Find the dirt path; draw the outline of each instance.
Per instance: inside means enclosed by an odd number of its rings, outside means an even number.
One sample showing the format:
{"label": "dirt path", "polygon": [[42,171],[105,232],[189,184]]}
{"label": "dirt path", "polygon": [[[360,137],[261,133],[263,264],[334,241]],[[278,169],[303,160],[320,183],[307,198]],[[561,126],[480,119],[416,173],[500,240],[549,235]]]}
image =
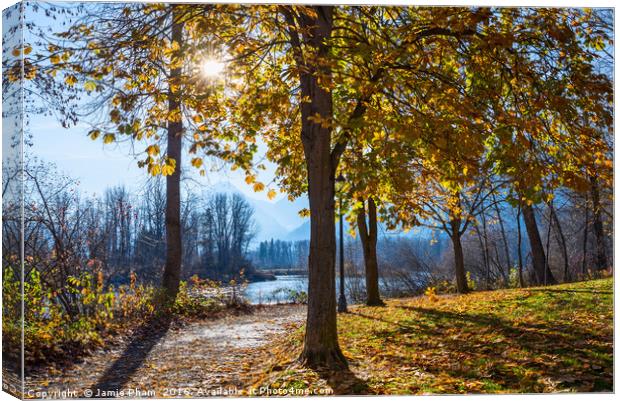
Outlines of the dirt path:
{"label": "dirt path", "polygon": [[[168,324],[159,322],[151,327],[145,328],[143,335],[127,339],[119,346],[109,350],[101,350],[65,371],[50,369],[27,379],[27,388],[34,389],[27,397],[42,398],[139,397],[201,397],[215,395],[234,395],[246,390],[269,362],[270,351],[269,344],[289,328],[303,322],[306,307],[283,305],[260,308],[251,314],[227,317],[217,320],[194,322],[178,328],[171,328]],[[43,390],[47,393],[35,393]]]}

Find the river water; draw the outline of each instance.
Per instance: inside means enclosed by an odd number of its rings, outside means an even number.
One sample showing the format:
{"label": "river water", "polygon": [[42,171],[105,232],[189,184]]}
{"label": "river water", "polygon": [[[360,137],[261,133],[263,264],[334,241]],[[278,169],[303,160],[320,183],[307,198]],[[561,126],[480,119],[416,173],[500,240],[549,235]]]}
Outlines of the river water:
{"label": "river water", "polygon": [[[296,293],[307,293],[308,277],[301,275],[279,275],[272,281],[255,282],[249,283],[245,289],[244,294],[245,298],[252,304],[270,304],[291,302]],[[384,296],[397,296],[400,290],[407,291],[402,283],[393,280],[388,284],[384,279],[379,282],[380,290]],[[364,277],[346,277],[345,295],[350,302],[353,298],[350,292],[353,288],[363,288]],[[337,278],[336,283],[338,291],[339,280]],[[420,279],[421,284],[424,279]]]}
{"label": "river water", "polygon": [[291,291],[300,292],[307,292],[308,276],[294,275],[283,276],[276,276],[276,280],[249,283],[244,291],[244,295],[251,304],[266,304],[290,301],[291,295]]}

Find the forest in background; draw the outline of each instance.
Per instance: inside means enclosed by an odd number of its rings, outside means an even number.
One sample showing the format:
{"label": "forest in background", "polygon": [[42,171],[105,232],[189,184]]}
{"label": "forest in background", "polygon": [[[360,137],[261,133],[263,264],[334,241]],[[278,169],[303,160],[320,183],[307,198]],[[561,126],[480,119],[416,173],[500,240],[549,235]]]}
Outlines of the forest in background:
{"label": "forest in background", "polygon": [[[101,197],[82,195],[75,179],[62,175],[51,165],[35,160],[26,164],[24,181],[25,206],[23,213],[26,259],[24,275],[28,276],[35,269],[52,290],[59,291],[68,278],[93,269],[104,272],[106,286],[110,284],[117,285],[129,283],[130,273],[134,273],[142,283],[157,284],[161,279],[165,257],[165,186],[159,177],[149,179],[141,193],[131,193],[124,187],[120,186],[106,189]],[[184,248],[183,259],[184,279],[196,275],[201,278],[227,282],[231,279],[238,278],[243,270],[250,274],[253,267],[248,258],[249,248],[255,232],[251,206],[239,195],[215,193],[204,199],[190,193],[183,201],[182,215]],[[3,214],[3,255],[6,255],[5,266],[13,266],[9,258],[19,253],[21,216],[19,203],[6,202]],[[16,178],[16,169],[5,165],[3,184],[6,189]]]}

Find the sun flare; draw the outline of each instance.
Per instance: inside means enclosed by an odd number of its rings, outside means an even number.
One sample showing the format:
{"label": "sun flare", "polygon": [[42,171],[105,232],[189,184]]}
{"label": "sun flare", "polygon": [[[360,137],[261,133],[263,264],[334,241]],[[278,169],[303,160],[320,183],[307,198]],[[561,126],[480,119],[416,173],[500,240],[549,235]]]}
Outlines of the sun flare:
{"label": "sun flare", "polygon": [[202,63],[201,68],[202,74],[206,77],[216,77],[220,75],[223,71],[225,66],[224,63],[214,59],[207,59]]}

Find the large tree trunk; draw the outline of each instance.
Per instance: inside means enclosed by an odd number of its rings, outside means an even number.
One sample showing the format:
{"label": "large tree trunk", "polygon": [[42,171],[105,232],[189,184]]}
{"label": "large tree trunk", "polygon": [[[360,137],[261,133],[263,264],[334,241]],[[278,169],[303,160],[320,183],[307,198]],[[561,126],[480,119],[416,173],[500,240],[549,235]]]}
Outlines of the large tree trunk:
{"label": "large tree trunk", "polygon": [[[335,230],[335,173],[337,160],[332,160],[331,149],[331,127],[321,121],[331,121],[333,117],[332,95],[328,85],[331,78],[331,70],[328,64],[319,61],[329,55],[329,47],[327,43],[333,28],[333,6],[316,6],[312,15],[300,11],[297,15],[292,14],[298,9],[290,9],[287,18],[290,24],[299,24],[299,32],[290,32],[292,45],[299,71],[301,96],[309,100],[301,103],[301,136],[307,168],[311,231],[310,239],[307,319],[304,346],[300,359],[303,364],[310,367],[346,368],[347,364],[338,344],[337,329],[335,274],[336,241]],[[303,56],[299,33],[303,35],[304,43],[315,52],[310,51]]]}
{"label": "large tree trunk", "polygon": [[365,205],[357,217],[358,232],[362,243],[365,267],[365,274],[367,298],[366,304],[370,306],[383,306],[384,304],[380,297],[378,280],[377,241],[377,216],[376,205],[373,199],[369,197],[368,202],[368,227],[366,221]]}
{"label": "large tree trunk", "polygon": [[534,270],[534,277],[536,284],[540,285],[555,284],[556,281],[546,262],[544,249],[536,221],[534,209],[531,205],[523,204],[522,211],[524,220],[530,243]]}
{"label": "large tree trunk", "polygon": [[554,207],[553,202],[549,202],[549,206],[550,214],[552,220],[556,228],[557,240],[558,244],[562,251],[564,266],[563,278],[564,282],[570,281],[571,277],[569,267],[569,262],[566,238],[562,229],[561,224]]}
{"label": "large tree trunk", "polygon": [[[182,248],[180,213],[180,186],[182,139],[183,130],[181,118],[181,105],[180,94],[170,91],[169,100],[169,112],[173,115],[179,115],[178,121],[169,121],[167,129],[167,157],[174,160],[176,164],[174,172],[166,177],[166,210],[165,214],[166,234],[166,260],[162,285],[169,297],[174,298],[178,294],[181,272]],[[183,24],[177,21],[177,17],[173,7],[172,20],[172,39],[181,45],[183,38]],[[170,70],[170,83],[179,79],[182,71],[180,67]]]}
{"label": "large tree trunk", "polygon": [[452,228],[450,235],[452,241],[453,247],[455,266],[455,273],[458,293],[465,294],[469,291],[464,263],[464,258],[461,240],[460,227],[461,223],[460,219],[453,219],[450,223]]}
{"label": "large tree trunk", "polygon": [[607,268],[608,264],[605,246],[605,236],[603,226],[601,208],[600,195],[597,183],[597,179],[596,176],[590,176],[590,185],[591,183],[590,193],[592,201],[593,217],[593,229],[596,241],[596,267],[599,271]]}

